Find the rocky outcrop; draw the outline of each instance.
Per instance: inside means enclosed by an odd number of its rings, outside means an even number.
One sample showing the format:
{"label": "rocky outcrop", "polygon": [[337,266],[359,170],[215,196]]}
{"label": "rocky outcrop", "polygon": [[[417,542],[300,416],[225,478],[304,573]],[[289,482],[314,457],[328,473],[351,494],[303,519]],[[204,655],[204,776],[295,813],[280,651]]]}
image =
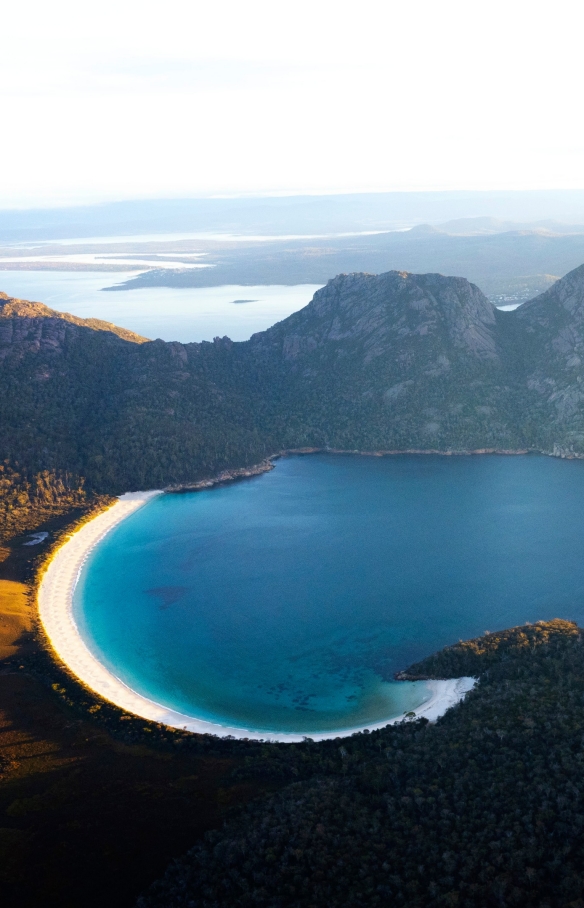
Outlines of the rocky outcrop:
{"label": "rocky outcrop", "polygon": [[525,387],[529,393],[529,413],[532,420],[546,423],[549,428],[550,438],[560,448],[582,451],[584,444],[584,266],[580,266],[558,281],[546,292],[526,303],[511,315],[514,322],[514,348],[523,365]]}
{"label": "rocky outcrop", "polygon": [[439,452],[542,450],[564,458],[584,455],[584,266],[514,313],[497,311],[477,287],[462,278],[402,273],[340,275],[316,293],[310,305],[243,344],[217,337],[212,343],[189,344],[150,342],[102,322],[80,319],[4,296],[0,300],[0,460],[8,456],[32,469],[67,469],[87,478],[89,485],[104,492],[205,483],[210,475],[222,474],[226,482],[279,450],[320,450],[382,453],[402,451]]}
{"label": "rocky outcrop", "polygon": [[394,271],[382,275],[360,274],[339,275],[316,293],[311,303],[299,312],[265,332],[254,336],[250,343],[254,351],[272,347],[280,350],[285,360],[294,361],[334,344],[343,356],[350,345],[353,352],[362,356],[365,364],[376,357],[391,355],[400,347],[417,345],[421,351],[437,343],[441,344],[443,363],[447,349],[451,348],[458,353],[486,359],[497,359],[495,308],[479,289],[462,278],[445,277],[439,274],[417,275]]}
{"label": "rocky outcrop", "polygon": [[11,297],[4,293],[0,293],[0,360],[12,352],[22,355],[31,352],[49,351],[58,352],[63,350],[66,344],[72,342],[80,336],[79,328],[108,333],[131,343],[144,343],[146,339],[128,330],[98,319],[82,319],[72,315],[53,310],[41,303],[27,301]]}

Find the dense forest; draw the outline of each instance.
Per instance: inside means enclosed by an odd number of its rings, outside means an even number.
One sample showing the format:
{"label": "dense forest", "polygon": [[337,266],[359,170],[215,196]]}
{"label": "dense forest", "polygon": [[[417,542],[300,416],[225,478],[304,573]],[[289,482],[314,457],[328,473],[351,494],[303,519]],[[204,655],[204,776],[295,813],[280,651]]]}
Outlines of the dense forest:
{"label": "dense forest", "polygon": [[[121,492],[196,482],[224,470],[248,466],[282,450],[301,447],[369,451],[539,450],[564,456],[584,456],[584,270],[582,266],[516,312],[498,312],[477,287],[460,278],[402,273],[341,275],[316,294],[307,308],[242,344],[222,337],[201,345],[149,341],[109,325],[56,313],[39,304],[0,297],[0,515],[3,540],[35,528],[61,513],[87,510]],[[141,897],[140,908],[296,908],[381,905],[558,908],[584,908],[584,650],[581,631],[570,622],[558,621],[515,629],[451,647],[407,670],[403,677],[447,678],[470,674],[480,679],[465,701],[434,724],[409,719],[385,729],[321,743],[259,744],[201,737],[149,725],[95,701],[84,711],[130,746],[146,739],[162,749],[209,752],[233,761],[233,782],[254,787],[271,780],[277,792],[251,802],[168,870],[167,876]],[[72,679],[50,684],[67,709],[75,710],[83,698]]]}
{"label": "dense forest", "polygon": [[32,476],[46,471],[78,477],[88,492],[107,494],[195,481],[225,469],[249,466],[282,449],[305,447],[367,451],[512,449],[584,454],[584,415],[581,405],[584,362],[584,266],[557,282],[549,291],[514,312],[498,312],[478,288],[461,278],[400,273],[340,275],[319,291],[307,307],[246,342],[234,343],[227,338],[196,344],[150,342],[109,325],[54,312],[41,305],[0,297],[0,459]]}
{"label": "dense forest", "polygon": [[471,671],[479,677],[477,687],[435,724],[409,720],[381,730],[326,742],[265,746],[247,759],[244,775],[262,774],[269,765],[274,776],[291,780],[285,788],[240,810],[226,825],[173,864],[164,878],[138,901],[139,908],[285,908],[396,905],[418,908],[427,906],[579,908],[584,904],[584,634],[571,622],[557,620],[514,629],[449,648],[407,671],[418,676],[445,677]]}
{"label": "dense forest", "polygon": [[[61,471],[53,472],[46,470],[36,473],[30,473],[6,462],[0,465],[0,542],[4,541],[33,529],[53,518],[77,509],[85,510],[93,506],[100,500],[100,496],[88,494],[84,486],[84,481],[78,477]],[[107,501],[106,496],[101,496],[102,501]]]}

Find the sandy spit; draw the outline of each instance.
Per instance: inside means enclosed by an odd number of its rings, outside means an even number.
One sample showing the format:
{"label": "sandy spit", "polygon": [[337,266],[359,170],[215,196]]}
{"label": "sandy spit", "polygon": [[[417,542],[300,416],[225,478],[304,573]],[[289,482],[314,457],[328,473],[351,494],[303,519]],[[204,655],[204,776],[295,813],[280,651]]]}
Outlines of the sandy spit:
{"label": "sandy spit", "polygon": [[[287,742],[302,741],[306,736],[299,734],[259,732],[217,724],[185,715],[154,702],[134,691],[118,678],[93,655],[85,643],[73,618],[73,594],[83,565],[92,549],[120,522],[162,492],[150,491],[123,494],[114,505],[81,527],[56,552],[45,571],[38,592],[39,616],[52,646],[57,655],[84,684],[102,697],[128,712],[152,721],[193,732],[244,738]],[[426,682],[431,694],[430,698],[415,711],[415,715],[434,721],[462,699],[475,683],[473,677]],[[310,735],[312,740],[350,736],[361,729],[354,729]],[[372,730],[401,721],[402,716],[367,727]]]}

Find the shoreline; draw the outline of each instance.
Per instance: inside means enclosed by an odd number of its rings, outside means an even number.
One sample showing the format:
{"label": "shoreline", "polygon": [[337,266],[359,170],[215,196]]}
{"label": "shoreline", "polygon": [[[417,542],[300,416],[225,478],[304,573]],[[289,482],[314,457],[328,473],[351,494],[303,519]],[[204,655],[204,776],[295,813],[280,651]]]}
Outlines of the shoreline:
{"label": "shoreline", "polygon": [[217,485],[232,483],[242,479],[254,477],[275,469],[275,461],[286,456],[318,454],[345,455],[369,457],[385,457],[405,455],[429,455],[447,457],[497,455],[502,456],[516,456],[534,454],[562,459],[584,459],[584,454],[580,454],[554,444],[552,452],[532,449],[503,449],[497,448],[440,450],[436,449],[385,449],[375,450],[341,449],[326,447],[304,447],[283,449],[265,457],[261,462],[251,466],[224,470],[212,477],[192,482],[178,483],[167,486],[161,491],[165,493],[176,493],[207,490]]}
{"label": "shoreline", "polygon": [[[94,547],[118,524],[163,491],[154,491],[122,494],[114,504],[80,527],[58,548],[49,562],[40,581],[37,596],[39,618],[53,651],[82,684],[123,710],[145,719],[195,733],[254,740],[289,742],[299,742],[308,737],[315,741],[350,736],[366,728],[373,730],[402,721],[403,715],[368,726],[311,734],[259,731],[224,725],[186,715],[157,703],[134,691],[100,662],[93,654],[81,636],[73,617],[73,594],[83,566]],[[475,683],[473,677],[444,680],[426,680],[431,697],[413,711],[415,717],[434,721],[462,699]],[[184,490],[204,489],[216,484],[259,474],[275,468],[271,460],[248,470],[230,471],[228,478],[225,473]]]}
{"label": "shoreline", "polygon": [[273,461],[282,456],[284,452],[269,456],[257,464],[247,467],[224,470],[212,477],[190,483],[183,483],[173,484],[165,487],[161,492],[168,493],[175,493],[201,491],[211,488],[217,485],[230,483],[247,478],[251,478],[270,471],[274,469],[274,465]]}
{"label": "shoreline", "polygon": [[572,459],[581,456],[575,454],[536,452],[529,449],[486,449],[464,450],[412,449],[380,450],[365,451],[356,449],[341,449],[322,447],[298,447],[300,448],[283,449],[268,456],[257,464],[251,466],[224,470],[212,477],[192,482],[178,483],[167,486],[161,491],[165,493],[177,493],[207,490],[217,485],[226,484],[247,478],[252,478],[275,469],[275,461],[286,456],[320,454],[343,455],[370,457],[384,457],[404,455],[472,456],[479,455],[497,455],[514,456],[536,453],[546,456],[554,456]]}
{"label": "shoreline", "polygon": [[534,453],[528,449],[505,449],[491,448],[468,450],[451,449],[447,450],[431,449],[387,449],[374,450],[340,449],[324,447],[304,447],[306,448],[286,449],[273,456],[277,457],[296,454],[306,454],[321,453],[339,455],[353,455],[373,457],[380,457],[404,455],[427,455],[450,456],[499,455],[522,455]]}

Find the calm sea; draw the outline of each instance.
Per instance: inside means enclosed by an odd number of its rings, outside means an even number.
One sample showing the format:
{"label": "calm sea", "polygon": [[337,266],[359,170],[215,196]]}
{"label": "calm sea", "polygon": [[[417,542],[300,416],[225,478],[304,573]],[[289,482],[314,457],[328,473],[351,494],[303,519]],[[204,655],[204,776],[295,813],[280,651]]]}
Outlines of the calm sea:
{"label": "calm sea", "polygon": [[59,311],[66,311],[83,318],[99,318],[129,329],[151,339],[160,338],[169,341],[189,342],[207,340],[226,335],[237,341],[247,340],[253,333],[264,330],[308,304],[320,285],[227,286],[183,289],[156,287],[106,293],[101,289],[122,282],[136,273],[57,272],[43,271],[0,271],[0,290],[17,297],[41,302]]}
{"label": "calm sea", "polygon": [[525,622],[560,617],[584,621],[584,462],[529,456],[434,457],[424,456],[371,457],[314,455],[281,459],[271,473],[240,483],[203,492],[160,496],[117,527],[92,553],[77,587],[74,608],[79,627],[93,651],[131,686],[148,697],[189,715],[258,730],[310,733],[368,725],[402,713],[427,697],[426,686],[392,683],[393,673],[448,643]]}

